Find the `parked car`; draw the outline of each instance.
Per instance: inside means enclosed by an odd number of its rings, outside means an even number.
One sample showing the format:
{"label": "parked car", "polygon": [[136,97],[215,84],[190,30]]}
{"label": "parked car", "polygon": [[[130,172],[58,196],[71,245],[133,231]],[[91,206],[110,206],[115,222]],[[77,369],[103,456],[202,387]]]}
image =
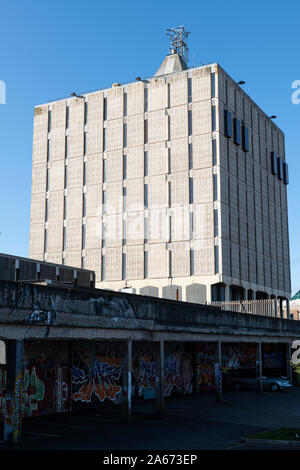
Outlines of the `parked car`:
{"label": "parked car", "polygon": [[[259,380],[256,376],[256,369],[240,369],[232,371],[223,374],[223,378],[224,386],[236,390],[244,389],[248,388],[257,389],[259,384]],[[292,384],[288,381],[286,377],[268,377],[262,376],[262,385],[264,390],[276,391],[283,390],[287,390],[292,387]]]}

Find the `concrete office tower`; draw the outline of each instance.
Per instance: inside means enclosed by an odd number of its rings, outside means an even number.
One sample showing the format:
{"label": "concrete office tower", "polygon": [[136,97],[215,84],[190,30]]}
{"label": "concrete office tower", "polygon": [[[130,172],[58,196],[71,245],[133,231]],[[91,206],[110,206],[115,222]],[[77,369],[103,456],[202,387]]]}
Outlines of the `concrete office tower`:
{"label": "concrete office tower", "polygon": [[124,85],[116,83],[110,88],[37,106],[34,115],[30,256],[37,259],[95,270],[97,287],[116,290],[127,288],[137,293],[196,302],[265,298],[272,296],[288,298],[290,294],[290,271],[287,198],[288,169],[285,160],[284,134],[217,63],[188,69],[182,57],[171,52],[153,77]]}

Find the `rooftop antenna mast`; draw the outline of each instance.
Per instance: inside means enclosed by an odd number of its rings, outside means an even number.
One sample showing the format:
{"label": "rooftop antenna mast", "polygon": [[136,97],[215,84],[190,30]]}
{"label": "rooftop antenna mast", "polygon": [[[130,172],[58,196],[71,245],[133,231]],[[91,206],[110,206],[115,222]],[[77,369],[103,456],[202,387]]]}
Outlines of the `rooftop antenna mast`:
{"label": "rooftop antenna mast", "polygon": [[175,27],[166,30],[167,35],[169,38],[171,43],[171,47],[169,47],[169,54],[174,54],[174,53],[179,55],[183,58],[186,63],[188,62],[188,49],[186,41],[190,33],[191,32],[187,32],[184,28],[183,25]]}

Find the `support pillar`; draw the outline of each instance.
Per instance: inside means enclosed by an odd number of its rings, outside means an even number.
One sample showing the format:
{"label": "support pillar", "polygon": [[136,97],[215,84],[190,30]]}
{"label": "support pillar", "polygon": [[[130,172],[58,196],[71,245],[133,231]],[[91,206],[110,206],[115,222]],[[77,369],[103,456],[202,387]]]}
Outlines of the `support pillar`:
{"label": "support pillar", "polygon": [[279,308],[280,314],[280,318],[283,319],[283,305],[282,298],[278,298],[279,302]]}
{"label": "support pillar", "polygon": [[229,285],[225,284],[224,287],[225,300],[226,302],[230,300],[230,298]]}
{"label": "support pillar", "polygon": [[6,343],[6,357],[7,371],[6,394],[5,405],[4,428],[4,441],[9,441],[15,444],[20,443],[21,439],[22,407],[23,368],[23,360],[24,340],[8,340]]}
{"label": "support pillar", "polygon": [[287,315],[287,319],[291,319],[290,314],[290,303],[288,298],[286,298],[286,307]]}
{"label": "support pillar", "polygon": [[156,344],[156,398],[157,416],[163,416],[164,412],[164,341],[160,341],[160,342]]}
{"label": "support pillar", "polygon": [[256,364],[256,371],[257,385],[257,389],[258,393],[262,393],[263,392],[262,375],[262,346],[260,341],[257,345]]}
{"label": "support pillar", "polygon": [[292,385],[292,370],[293,370],[291,365],[292,351],[291,343],[290,342],[286,344],[286,372],[287,378],[290,382]]}
{"label": "support pillar", "polygon": [[124,363],[123,367],[122,384],[122,394],[123,398],[122,409],[122,421],[130,422],[132,411],[132,340],[130,339],[126,341],[125,348]]}
{"label": "support pillar", "polygon": [[222,358],[221,345],[221,341],[216,342],[215,361],[215,397],[217,402],[221,402],[222,400]]}

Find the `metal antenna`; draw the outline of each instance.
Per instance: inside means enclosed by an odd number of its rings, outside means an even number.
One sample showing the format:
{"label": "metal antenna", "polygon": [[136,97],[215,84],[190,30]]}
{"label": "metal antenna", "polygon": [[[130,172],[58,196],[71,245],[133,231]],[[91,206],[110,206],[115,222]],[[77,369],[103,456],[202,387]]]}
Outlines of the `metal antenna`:
{"label": "metal antenna", "polygon": [[179,54],[185,61],[187,64],[188,60],[188,48],[186,42],[186,40],[190,32],[187,32],[182,25],[176,27],[167,29],[166,31],[167,35],[169,38],[171,43],[171,47],[169,48],[169,52],[170,54],[175,53]]}

